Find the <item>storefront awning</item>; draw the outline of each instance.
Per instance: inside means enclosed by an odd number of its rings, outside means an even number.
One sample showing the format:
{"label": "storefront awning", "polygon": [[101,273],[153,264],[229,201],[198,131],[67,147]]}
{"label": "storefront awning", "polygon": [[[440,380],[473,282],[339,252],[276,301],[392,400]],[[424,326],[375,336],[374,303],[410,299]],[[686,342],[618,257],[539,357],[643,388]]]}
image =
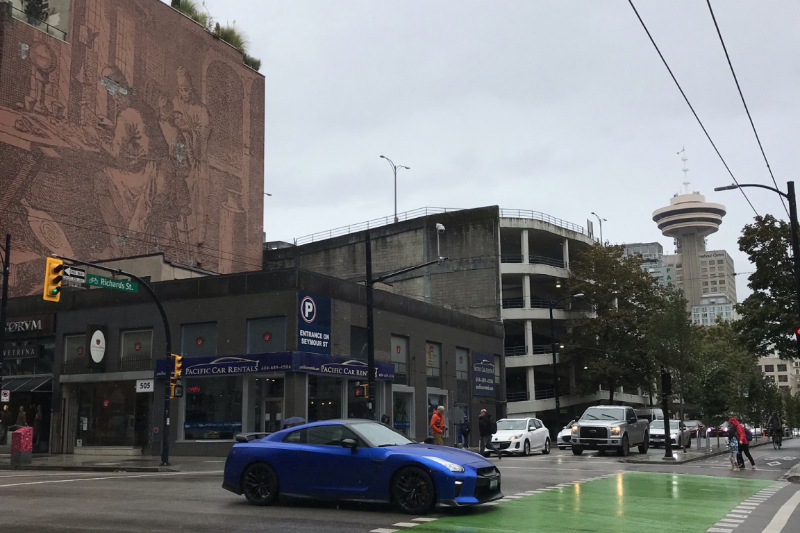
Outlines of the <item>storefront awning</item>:
{"label": "storefront awning", "polygon": [[4,378],[2,382],[2,390],[8,390],[12,392],[52,392],[52,376],[32,376],[28,377]]}

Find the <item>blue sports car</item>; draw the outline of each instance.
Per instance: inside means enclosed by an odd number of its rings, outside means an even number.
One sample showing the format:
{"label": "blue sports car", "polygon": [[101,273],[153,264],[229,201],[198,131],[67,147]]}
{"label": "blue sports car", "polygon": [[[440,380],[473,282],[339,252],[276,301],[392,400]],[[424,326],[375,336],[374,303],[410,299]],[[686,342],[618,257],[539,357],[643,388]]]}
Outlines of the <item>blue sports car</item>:
{"label": "blue sports car", "polygon": [[327,499],[392,502],[408,514],[424,514],[437,504],[448,506],[473,505],[502,498],[500,472],[492,463],[476,453],[448,447],[415,443],[386,425],[369,420],[350,419],[317,422],[286,429],[258,438],[264,434],[239,434],[225,464],[223,488],[246,497],[251,504],[266,505],[273,503],[278,495]]}

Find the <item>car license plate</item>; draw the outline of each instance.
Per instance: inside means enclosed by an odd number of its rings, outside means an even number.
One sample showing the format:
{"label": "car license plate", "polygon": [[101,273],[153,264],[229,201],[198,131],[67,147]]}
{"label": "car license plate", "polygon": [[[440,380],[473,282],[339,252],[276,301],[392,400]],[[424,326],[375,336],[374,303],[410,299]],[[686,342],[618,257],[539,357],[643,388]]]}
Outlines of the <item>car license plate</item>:
{"label": "car license plate", "polygon": [[499,480],[497,479],[494,479],[490,480],[490,490],[493,490],[497,488],[499,483]]}

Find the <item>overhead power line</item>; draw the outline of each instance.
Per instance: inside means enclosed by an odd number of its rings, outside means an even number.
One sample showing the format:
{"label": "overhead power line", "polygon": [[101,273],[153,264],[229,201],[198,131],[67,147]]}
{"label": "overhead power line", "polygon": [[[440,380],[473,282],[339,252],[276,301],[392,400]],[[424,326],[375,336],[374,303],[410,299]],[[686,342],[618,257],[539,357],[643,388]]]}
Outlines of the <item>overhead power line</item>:
{"label": "overhead power line", "polygon": [[[707,4],[718,35],[721,44],[723,49],[732,75],[754,134],[775,188],[779,188],[764,150],[745,99],[733,66],[713,10],[710,0],[707,0]],[[779,197],[788,217],[789,215],[788,209],[782,196]]]}
{"label": "overhead power line", "polygon": [[[633,10],[650,40],[681,94],[697,121],[722,163],[735,183],[739,185],[738,181],[735,177],[719,151],[699,117],[694,109],[685,93],[665,59],[640,15],[634,5],[632,0],[628,0]],[[740,191],[757,217],[758,213],[742,188],[737,189]]]}

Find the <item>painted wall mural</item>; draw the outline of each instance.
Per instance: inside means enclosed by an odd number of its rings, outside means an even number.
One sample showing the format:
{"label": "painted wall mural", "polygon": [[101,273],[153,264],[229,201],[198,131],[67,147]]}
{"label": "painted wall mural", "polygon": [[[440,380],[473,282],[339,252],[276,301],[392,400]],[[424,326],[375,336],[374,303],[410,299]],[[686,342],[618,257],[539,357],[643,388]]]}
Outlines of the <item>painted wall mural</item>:
{"label": "painted wall mural", "polygon": [[158,0],[73,0],[70,29],[65,42],[16,19],[0,23],[0,233],[12,232],[12,295],[40,292],[45,256],[55,253],[86,259],[132,256],[162,251],[170,260],[224,273],[261,268],[263,203],[264,77],[243,65],[240,54]]}

